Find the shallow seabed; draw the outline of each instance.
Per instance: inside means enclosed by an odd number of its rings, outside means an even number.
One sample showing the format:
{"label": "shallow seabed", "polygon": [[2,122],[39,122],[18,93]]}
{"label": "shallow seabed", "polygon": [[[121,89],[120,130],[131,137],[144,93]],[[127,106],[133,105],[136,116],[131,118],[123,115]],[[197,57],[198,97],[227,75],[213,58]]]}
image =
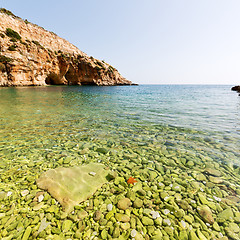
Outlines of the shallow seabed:
{"label": "shallow seabed", "polygon": [[[240,239],[240,152],[240,127],[240,97],[234,92],[230,91],[231,86],[207,86],[175,85],[155,86],[145,85],[126,87],[58,87],[0,88],[0,239],[156,239],[189,239],[193,240],[218,239]],[[42,172],[62,166],[67,167],[85,164],[90,162],[100,162],[113,171],[111,180],[101,188],[88,200],[76,206],[74,211],[69,214],[63,212],[60,204],[45,191],[38,189],[36,182]],[[129,177],[134,177],[138,182],[134,185],[126,183]]]}

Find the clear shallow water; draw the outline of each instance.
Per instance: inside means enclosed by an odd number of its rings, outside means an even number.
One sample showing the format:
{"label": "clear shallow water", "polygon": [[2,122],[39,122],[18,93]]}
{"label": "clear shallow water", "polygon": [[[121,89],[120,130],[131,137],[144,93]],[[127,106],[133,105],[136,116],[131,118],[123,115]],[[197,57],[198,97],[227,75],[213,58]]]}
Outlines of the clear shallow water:
{"label": "clear shallow water", "polygon": [[[106,235],[113,236],[113,227],[119,230],[120,239],[131,239],[130,233],[137,230],[139,239],[150,237],[169,239],[192,239],[195,233],[200,238],[202,232],[208,240],[227,236],[231,239],[240,239],[240,233],[235,231],[236,224],[240,224],[240,151],[240,98],[236,92],[230,91],[231,86],[159,85],[143,85],[141,86],[91,87],[58,86],[10,88],[0,88],[0,238],[6,237],[20,239],[27,231],[31,230],[30,239],[99,239],[98,237],[105,239]],[[38,204],[35,198],[40,190],[35,183],[41,173],[53,168],[74,166],[90,162],[101,162],[116,172],[119,178],[109,182],[95,193],[92,198],[80,204],[78,209],[70,216],[72,227],[67,233],[64,229],[66,216],[62,212],[61,206],[44,192],[44,201]],[[101,209],[103,221],[107,218],[106,204],[111,203],[118,213],[122,213],[118,206],[118,200],[124,197],[130,198],[133,208],[130,212],[131,226],[119,225],[120,220],[108,219],[109,226],[99,226],[98,220],[93,220],[94,211]],[[154,225],[148,226],[143,217],[149,216],[149,211],[159,211],[163,224],[154,220]],[[126,183],[129,177],[135,177],[142,191],[134,190],[135,186]],[[210,221],[198,208],[206,204],[210,209]],[[40,227],[44,219],[52,224],[39,234]],[[78,215],[81,209],[87,212],[87,217],[80,221]],[[135,199],[142,199],[142,208],[135,207]],[[81,221],[88,227],[79,233],[79,225]],[[230,211],[230,218],[226,215],[225,210]],[[134,225],[134,220],[139,221]]]}
{"label": "clear shallow water", "polygon": [[[162,85],[143,85],[127,87],[68,87],[64,86],[15,88],[0,88],[0,129],[2,152],[9,152],[14,156],[14,149],[28,151],[37,151],[58,146],[60,141],[70,141],[72,145],[77,144],[79,140],[84,138],[88,140],[95,139],[101,144],[101,139],[112,140],[117,144],[122,141],[135,145],[139,143],[149,144],[154,141],[160,144],[169,144],[174,149],[193,151],[191,146],[202,147],[215,158],[221,161],[229,161],[239,165],[240,129],[240,97],[234,92],[230,91],[230,86]],[[225,158],[226,154],[230,156]],[[2,153],[2,157],[6,156]]]}

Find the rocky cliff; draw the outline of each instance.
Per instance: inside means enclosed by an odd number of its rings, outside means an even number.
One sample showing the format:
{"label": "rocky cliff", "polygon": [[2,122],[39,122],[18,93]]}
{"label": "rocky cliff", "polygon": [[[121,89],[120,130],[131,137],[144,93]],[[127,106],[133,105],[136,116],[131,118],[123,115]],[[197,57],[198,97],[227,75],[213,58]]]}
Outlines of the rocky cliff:
{"label": "rocky cliff", "polygon": [[0,86],[21,86],[55,84],[76,85],[131,85],[131,82],[122,77],[116,69],[103,61],[101,61],[89,56],[67,41],[59,37],[55,34],[27,21],[15,16],[9,11],[5,9],[0,9]]}

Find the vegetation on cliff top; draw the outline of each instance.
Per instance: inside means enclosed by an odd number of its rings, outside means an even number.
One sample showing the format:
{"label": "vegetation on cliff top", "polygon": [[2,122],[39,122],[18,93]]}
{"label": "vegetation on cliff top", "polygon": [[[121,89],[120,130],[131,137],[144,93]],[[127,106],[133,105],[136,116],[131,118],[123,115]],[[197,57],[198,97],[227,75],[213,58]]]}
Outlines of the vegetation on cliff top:
{"label": "vegetation on cliff top", "polygon": [[15,31],[10,28],[6,28],[6,34],[7,36],[13,38],[11,39],[21,40],[21,36]]}
{"label": "vegetation on cliff top", "polygon": [[0,8],[0,13],[2,13],[6,14],[10,16],[17,17],[16,15],[15,15],[10,11],[4,8]]}

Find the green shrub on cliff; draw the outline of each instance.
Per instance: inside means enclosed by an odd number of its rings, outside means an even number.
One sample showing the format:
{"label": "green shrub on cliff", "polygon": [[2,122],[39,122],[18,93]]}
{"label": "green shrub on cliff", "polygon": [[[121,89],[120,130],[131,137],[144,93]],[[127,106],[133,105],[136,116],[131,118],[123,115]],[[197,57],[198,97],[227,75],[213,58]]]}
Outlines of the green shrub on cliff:
{"label": "green shrub on cliff", "polygon": [[21,36],[15,31],[10,28],[6,28],[6,35],[9,37],[19,40],[21,40]]}
{"label": "green shrub on cliff", "polygon": [[12,59],[8,57],[1,55],[0,56],[0,63],[7,63],[12,61]]}
{"label": "green shrub on cliff", "polygon": [[16,51],[17,46],[15,45],[10,45],[12,46],[8,47],[8,50],[11,51]]}
{"label": "green shrub on cliff", "polygon": [[3,72],[5,71],[5,65],[4,64],[0,62],[0,71]]}

